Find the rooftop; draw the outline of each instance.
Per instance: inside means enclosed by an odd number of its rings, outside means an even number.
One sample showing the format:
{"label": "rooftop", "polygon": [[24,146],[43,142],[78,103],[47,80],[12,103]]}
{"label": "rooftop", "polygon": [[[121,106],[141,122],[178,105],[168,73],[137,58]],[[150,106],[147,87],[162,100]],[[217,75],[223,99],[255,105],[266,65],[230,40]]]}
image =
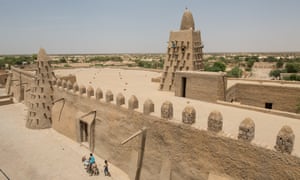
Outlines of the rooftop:
{"label": "rooftop", "polygon": [[86,86],[91,85],[95,89],[99,87],[103,90],[104,94],[107,90],[111,90],[115,97],[118,93],[122,93],[125,97],[125,106],[128,106],[128,100],[133,94],[139,99],[139,107],[137,110],[141,112],[143,111],[143,103],[149,98],[155,103],[155,111],[152,115],[160,117],[160,108],[163,102],[167,101],[167,100],[173,103],[174,115],[172,122],[181,123],[181,115],[184,108],[188,105],[190,105],[194,107],[196,111],[196,123],[191,126],[200,129],[207,129],[207,122],[209,114],[215,110],[221,111],[223,118],[223,127],[224,135],[232,138],[237,139],[239,125],[245,118],[250,117],[255,122],[255,136],[253,143],[257,144],[264,147],[272,149],[275,144],[277,134],[284,125],[289,125],[293,130],[296,136],[295,141],[293,155],[300,156],[300,139],[296,137],[300,137],[300,120],[256,111],[227,106],[174,96],[174,92],[158,91],[159,83],[155,83],[151,82],[151,78],[160,77],[161,73],[147,71],[104,68],[81,68],[79,69],[73,69],[57,70],[54,72],[58,75],[67,75],[72,74],[76,75],[78,85],[83,84]]}

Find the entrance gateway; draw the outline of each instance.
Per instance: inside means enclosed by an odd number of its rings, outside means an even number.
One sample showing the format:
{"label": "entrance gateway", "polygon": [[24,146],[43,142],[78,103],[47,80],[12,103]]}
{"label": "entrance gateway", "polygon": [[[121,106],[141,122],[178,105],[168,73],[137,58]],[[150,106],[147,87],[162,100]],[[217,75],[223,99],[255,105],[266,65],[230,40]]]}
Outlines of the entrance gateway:
{"label": "entrance gateway", "polygon": [[96,115],[96,111],[92,111],[88,113],[81,115],[77,120],[78,131],[77,136],[78,142],[85,146],[92,152],[94,151],[94,144],[95,140],[94,139],[95,123]]}

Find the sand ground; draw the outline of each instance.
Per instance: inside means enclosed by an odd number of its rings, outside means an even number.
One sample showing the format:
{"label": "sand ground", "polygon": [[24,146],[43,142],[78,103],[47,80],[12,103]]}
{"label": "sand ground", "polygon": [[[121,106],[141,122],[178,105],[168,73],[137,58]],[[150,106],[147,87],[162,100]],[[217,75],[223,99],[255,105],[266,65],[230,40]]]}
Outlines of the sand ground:
{"label": "sand ground", "polygon": [[[58,133],[54,129],[33,130],[25,128],[26,106],[20,103],[15,104],[0,106],[0,120],[1,124],[0,129],[0,169],[5,172],[10,179],[31,180],[55,180],[79,180],[84,179],[121,180],[125,180],[129,179],[127,175],[119,169],[110,164],[109,165],[112,177],[105,177],[103,171],[104,160],[97,156],[95,156],[100,172],[100,176],[89,176],[85,171],[81,162],[81,156],[89,154],[89,150],[70,139]],[[0,174],[0,179],[6,179],[1,172]]]}
{"label": "sand ground", "polygon": [[163,102],[167,100],[171,101],[173,103],[174,113],[174,117],[172,121],[180,123],[181,121],[181,114],[185,106],[189,104],[195,107],[196,111],[196,122],[193,126],[200,129],[207,129],[207,119],[210,112],[214,110],[219,110],[223,116],[223,127],[224,135],[232,138],[237,139],[239,123],[247,117],[249,117],[253,119],[255,123],[255,138],[252,143],[271,149],[274,149],[277,134],[283,125],[289,125],[293,130],[295,134],[295,141],[293,155],[300,156],[300,120],[259,112],[211,103],[179,97],[175,97],[173,92],[158,91],[159,83],[152,83],[150,78],[162,76],[160,73],[147,71],[118,69],[112,68],[79,68],[77,69],[54,70],[57,75],[67,75],[72,74],[76,75],[77,81],[80,86],[82,84],[86,86],[90,85],[95,88],[100,87],[104,93],[108,90],[112,91],[115,98],[118,93],[121,93],[125,96],[126,100],[124,107],[128,107],[128,100],[131,95],[135,95],[139,101],[139,106],[138,111],[142,112],[144,101],[148,98],[152,99],[155,105],[155,112],[151,115],[160,116],[160,108]]}

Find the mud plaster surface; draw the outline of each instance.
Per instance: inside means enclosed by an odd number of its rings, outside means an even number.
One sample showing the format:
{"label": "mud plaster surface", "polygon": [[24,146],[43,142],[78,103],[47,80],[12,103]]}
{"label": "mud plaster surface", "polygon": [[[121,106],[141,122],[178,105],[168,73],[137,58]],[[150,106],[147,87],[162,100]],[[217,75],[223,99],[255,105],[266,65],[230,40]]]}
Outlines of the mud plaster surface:
{"label": "mud plaster surface", "polygon": [[155,72],[136,70],[130,70],[106,68],[78,68],[80,69],[57,70],[54,72],[58,75],[67,75],[72,74],[76,75],[77,81],[79,85],[83,84],[86,86],[91,85],[95,90],[98,86],[103,90],[104,94],[107,90],[111,90],[115,96],[121,92],[125,97],[125,103],[124,107],[128,107],[128,100],[131,95],[135,95],[139,101],[139,106],[138,111],[143,112],[143,102],[149,98],[154,102],[155,108],[155,112],[150,114],[157,116],[160,116],[160,107],[164,101],[168,100],[173,103],[174,113],[174,117],[172,121],[181,123],[181,115],[185,106],[190,105],[195,107],[196,113],[196,123],[192,126],[199,129],[207,129],[207,119],[211,111],[216,110],[221,111],[223,118],[223,127],[224,135],[237,139],[239,123],[247,117],[252,118],[255,123],[255,137],[252,142],[266,148],[272,149],[275,144],[277,134],[283,125],[289,125],[295,134],[295,141],[294,148],[292,155],[300,156],[300,120],[265,113],[231,107],[211,103],[203,102],[181,97],[175,97],[173,92],[158,91],[159,83],[155,83],[151,82],[151,78],[159,77],[162,74]]}

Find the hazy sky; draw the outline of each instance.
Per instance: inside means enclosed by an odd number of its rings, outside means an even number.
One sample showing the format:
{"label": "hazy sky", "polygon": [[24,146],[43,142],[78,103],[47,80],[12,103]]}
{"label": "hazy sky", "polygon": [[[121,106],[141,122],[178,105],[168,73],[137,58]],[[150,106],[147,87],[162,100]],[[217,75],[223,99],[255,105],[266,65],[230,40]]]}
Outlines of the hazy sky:
{"label": "hazy sky", "polygon": [[186,6],[192,11],[195,22],[195,28],[201,30],[201,34],[204,45],[204,52],[236,52],[279,51],[300,51],[300,0],[146,0],[46,0],[0,0],[0,54],[11,54],[36,53],[41,46],[49,53],[116,53],[165,52],[170,31],[179,29],[182,15]]}

